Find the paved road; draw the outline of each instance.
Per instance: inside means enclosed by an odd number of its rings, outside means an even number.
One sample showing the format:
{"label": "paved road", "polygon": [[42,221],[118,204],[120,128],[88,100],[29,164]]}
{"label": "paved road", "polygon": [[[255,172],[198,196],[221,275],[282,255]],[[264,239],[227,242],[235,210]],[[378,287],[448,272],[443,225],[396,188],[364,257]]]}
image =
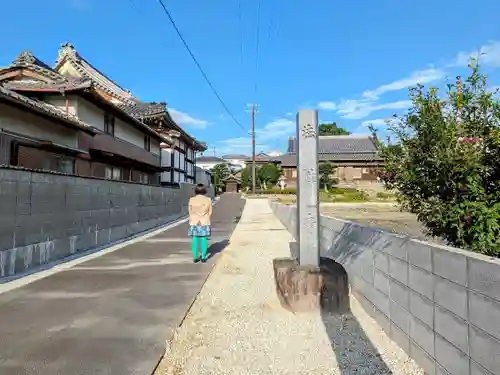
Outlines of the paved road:
{"label": "paved road", "polygon": [[[194,298],[201,288],[214,262],[214,256],[205,264],[193,264],[187,235],[187,224],[182,224],[146,240],[134,243],[120,249],[6,293],[0,294],[0,375],[124,375],[131,374],[150,375],[153,371],[163,353],[166,341],[177,327]],[[213,223],[213,236],[209,244],[214,255],[224,248],[242,213],[244,202],[237,194],[225,194],[214,208]]]}

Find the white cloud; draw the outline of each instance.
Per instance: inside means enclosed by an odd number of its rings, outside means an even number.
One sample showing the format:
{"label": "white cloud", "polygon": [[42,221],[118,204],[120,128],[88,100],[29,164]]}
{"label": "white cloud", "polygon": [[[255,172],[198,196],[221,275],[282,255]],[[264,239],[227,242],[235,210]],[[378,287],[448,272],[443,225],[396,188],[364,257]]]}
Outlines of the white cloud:
{"label": "white cloud", "polygon": [[[251,137],[239,137],[235,138],[232,138],[218,142],[216,149],[217,155],[232,154],[240,154],[251,155],[252,149]],[[270,149],[270,145],[256,141],[256,152],[264,151],[265,152]]]}
{"label": "white cloud", "polygon": [[449,66],[452,67],[466,67],[469,62],[471,57],[478,59],[480,64],[485,66],[496,67],[500,67],[500,41],[494,41],[482,46],[477,50],[470,52],[461,52],[457,55],[455,59]]}
{"label": "white cloud", "polygon": [[188,126],[192,128],[200,129],[204,129],[211,124],[208,121],[195,118],[186,113],[177,110],[170,107],[168,110],[174,121],[181,126]]}
{"label": "white cloud", "polygon": [[367,129],[370,125],[373,125],[374,127],[381,126],[386,126],[388,122],[392,121],[391,120],[390,118],[386,118],[384,119],[380,118],[380,119],[367,120],[362,122],[361,126]]}
{"label": "white cloud", "polygon": [[[279,118],[271,122],[260,128],[256,128],[256,151],[257,153],[261,151],[268,152],[273,150],[272,141],[283,139],[295,133],[296,129],[295,121],[283,118]],[[231,138],[226,140],[220,141],[216,149],[218,154],[241,153],[250,155],[252,150],[251,137],[243,137]]]}
{"label": "white cloud", "polygon": [[378,100],[380,96],[386,93],[400,90],[409,88],[418,84],[424,84],[432,82],[443,79],[445,77],[445,73],[442,69],[430,68],[423,70],[414,72],[410,76],[391,82],[391,83],[382,85],[373,90],[367,90],[362,93],[362,96],[370,100]]}
{"label": "white cloud", "polygon": [[409,100],[403,100],[394,102],[384,103],[378,103],[373,101],[365,100],[344,100],[337,105],[337,112],[342,118],[351,119],[361,119],[367,117],[372,113],[381,110],[390,110],[405,109],[411,106],[412,102]]}
{"label": "white cloud", "polygon": [[362,94],[362,99],[357,99],[343,100],[339,102],[324,101],[319,103],[318,107],[323,110],[334,111],[342,117],[348,119],[361,119],[367,117],[372,113],[381,110],[389,110],[406,109],[411,105],[411,101],[407,100],[403,100],[386,103],[379,103],[380,96],[386,93],[406,89],[419,83],[422,84],[429,83],[444,78],[445,72],[440,69],[430,68],[425,70],[415,72],[409,76],[378,87],[372,90],[365,90]]}
{"label": "white cloud", "polygon": [[288,119],[279,118],[267,124],[262,128],[256,130],[256,139],[259,140],[265,141],[269,140],[280,139],[293,133],[296,131],[296,122]]}

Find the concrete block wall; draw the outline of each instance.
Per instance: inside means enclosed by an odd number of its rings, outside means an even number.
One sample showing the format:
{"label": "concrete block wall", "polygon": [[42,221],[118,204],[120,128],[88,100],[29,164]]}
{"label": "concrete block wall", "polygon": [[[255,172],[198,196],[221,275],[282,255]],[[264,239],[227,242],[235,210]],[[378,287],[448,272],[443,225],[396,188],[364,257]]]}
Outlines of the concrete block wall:
{"label": "concrete block wall", "polygon": [[[322,216],[320,220],[321,239],[320,244],[322,256],[330,257],[344,266],[348,274],[351,290],[370,315],[376,319],[385,332],[421,366],[428,375],[500,375],[500,260],[449,247],[418,241],[331,217]],[[296,207],[270,202],[274,213],[292,234],[296,237]]]}
{"label": "concrete block wall", "polygon": [[28,271],[33,268],[80,252],[105,245],[177,219],[187,214],[187,203],[193,192],[193,185],[183,183],[180,188],[168,188],[121,182],[35,172],[4,168],[0,168],[0,279]]}

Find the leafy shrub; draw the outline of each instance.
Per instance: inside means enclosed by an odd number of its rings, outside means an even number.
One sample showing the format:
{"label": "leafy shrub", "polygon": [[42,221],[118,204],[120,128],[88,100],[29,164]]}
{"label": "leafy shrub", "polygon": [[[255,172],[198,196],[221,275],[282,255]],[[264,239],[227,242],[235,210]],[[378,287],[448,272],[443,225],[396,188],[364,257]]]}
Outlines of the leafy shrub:
{"label": "leafy shrub", "polygon": [[500,249],[500,105],[494,94],[488,91],[486,77],[479,72],[479,66],[473,61],[470,66],[472,71],[469,77],[464,80],[457,76],[457,82],[448,86],[445,99],[439,98],[437,89],[431,88],[425,92],[422,85],[409,90],[413,105],[406,116],[399,118],[389,124],[390,129],[397,139],[397,144],[388,147],[381,144],[381,150],[386,163],[385,170],[381,176],[389,189],[396,189],[398,198],[404,209],[416,214],[419,221],[423,223],[430,235],[444,238],[449,244],[484,254],[499,256]]}

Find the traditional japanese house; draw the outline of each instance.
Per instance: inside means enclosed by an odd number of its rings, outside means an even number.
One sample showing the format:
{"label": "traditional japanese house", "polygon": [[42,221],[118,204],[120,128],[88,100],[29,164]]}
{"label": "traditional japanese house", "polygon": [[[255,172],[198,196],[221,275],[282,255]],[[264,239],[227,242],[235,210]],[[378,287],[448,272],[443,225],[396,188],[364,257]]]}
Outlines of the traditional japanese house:
{"label": "traditional japanese house", "polygon": [[78,118],[92,127],[96,132],[94,137],[81,135],[77,141],[81,149],[89,148],[89,163],[80,161],[75,165],[76,173],[116,179],[137,181],[145,183],[157,183],[176,184],[180,182],[195,183],[195,153],[206,149],[205,144],[197,141],[183,130],[170,116],[165,103],[143,103],[92,65],[77,52],[71,44],[65,42],[59,51],[55,67],[53,69],[29,52],[21,52],[9,67],[0,70],[0,85],[34,100],[42,101]]}
{"label": "traditional japanese house", "polygon": [[88,162],[90,150],[81,148],[78,141],[81,136],[92,137],[97,133],[91,126],[81,121],[77,117],[67,113],[56,107],[38,100],[34,100],[0,86],[0,165],[10,165],[34,169],[40,169],[63,173],[75,174],[78,167],[78,161]]}
{"label": "traditional japanese house", "polygon": [[169,113],[165,102],[152,102],[148,103],[142,102],[101,72],[80,55],[70,43],[64,43],[59,51],[55,69],[61,75],[88,79],[93,82],[100,95],[127,113],[150,127],[159,133],[175,137],[175,142],[161,149],[161,162],[163,170],[161,177],[161,182],[167,184],[175,184],[181,182],[195,183],[195,168],[196,153],[206,151],[206,144],[196,140],[180,127],[172,118]]}
{"label": "traditional japanese house", "polygon": [[[383,165],[383,159],[378,151],[373,137],[368,135],[342,135],[340,136],[319,136],[318,153],[318,158],[319,162],[331,162],[335,169],[335,177],[341,182],[349,183],[363,181],[376,181],[377,176],[380,169]],[[291,187],[296,186],[297,180],[297,139],[293,137],[289,139],[287,153],[274,158],[279,161],[285,181],[287,186]]]}
{"label": "traditional japanese house", "polygon": [[87,159],[79,157],[75,161],[75,174],[154,184],[158,184],[162,168],[160,160],[160,144],[174,145],[173,139],[154,130],[103,96],[96,83],[85,77],[74,77],[62,75],[38,59],[29,52],[22,52],[9,67],[0,70],[0,84],[5,88],[29,98],[57,108],[68,116],[72,116],[89,125],[95,133],[92,137],[80,132],[77,143],[79,149],[88,150],[89,155]]}

